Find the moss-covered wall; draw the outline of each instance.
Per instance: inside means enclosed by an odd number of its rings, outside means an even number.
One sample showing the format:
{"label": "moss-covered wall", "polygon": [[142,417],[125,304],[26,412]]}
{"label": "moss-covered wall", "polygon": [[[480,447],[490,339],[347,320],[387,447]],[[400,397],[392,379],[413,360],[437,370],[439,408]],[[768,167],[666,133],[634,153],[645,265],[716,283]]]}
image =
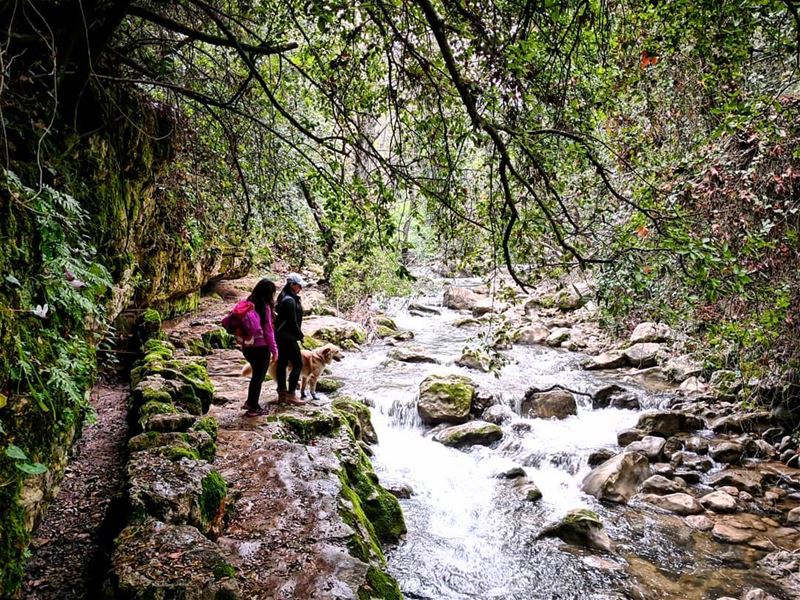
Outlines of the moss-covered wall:
{"label": "moss-covered wall", "polygon": [[[249,267],[248,243],[238,228],[236,214],[226,220],[216,213],[192,211],[199,201],[181,173],[182,149],[176,113],[123,91],[113,98],[104,103],[103,127],[78,136],[69,124],[55,120],[40,143],[39,117],[20,106],[3,105],[10,160],[8,171],[0,171],[0,422],[0,576],[0,596],[9,596],[18,588],[31,529],[44,511],[55,485],[60,481],[70,449],[89,411],[88,392],[94,382],[97,366],[96,347],[111,334],[108,326],[123,308],[153,306],[173,312],[192,307],[200,288],[214,277],[244,273]],[[206,195],[213,191],[213,174],[207,173]]]}

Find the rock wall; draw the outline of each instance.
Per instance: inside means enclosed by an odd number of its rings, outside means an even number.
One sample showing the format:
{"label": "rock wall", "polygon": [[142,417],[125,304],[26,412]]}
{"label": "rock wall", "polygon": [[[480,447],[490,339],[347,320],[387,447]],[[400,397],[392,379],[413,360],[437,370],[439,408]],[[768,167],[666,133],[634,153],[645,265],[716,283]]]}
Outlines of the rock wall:
{"label": "rock wall", "polygon": [[27,107],[4,106],[5,132],[11,159],[0,189],[0,343],[0,563],[0,596],[12,595],[19,585],[23,560],[33,526],[56,493],[72,445],[87,415],[89,391],[96,375],[98,356],[105,357],[114,338],[108,327],[124,308],[154,306],[167,315],[194,307],[201,287],[217,277],[244,273],[250,265],[249,245],[234,215],[208,209],[209,199],[223,197],[214,187],[214,173],[203,172],[189,184],[184,168],[178,115],[134,95],[120,92],[102,106],[101,128],[81,135],[56,119],[40,142]]}

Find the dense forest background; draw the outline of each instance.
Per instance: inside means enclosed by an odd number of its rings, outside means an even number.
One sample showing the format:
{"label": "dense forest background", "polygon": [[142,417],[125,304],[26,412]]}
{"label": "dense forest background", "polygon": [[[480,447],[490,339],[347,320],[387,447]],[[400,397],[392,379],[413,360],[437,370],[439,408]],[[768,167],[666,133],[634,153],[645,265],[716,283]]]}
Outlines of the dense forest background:
{"label": "dense forest background", "polygon": [[707,369],[735,368],[749,383],[744,400],[796,407],[800,307],[798,217],[800,192],[800,9],[794,0],[531,0],[320,1],[0,1],[0,157],[4,174],[0,205],[0,551],[4,594],[16,588],[29,535],[43,497],[30,491],[34,479],[44,491],[60,478],[67,450],[87,416],[88,391],[114,340],[122,309],[156,307],[164,316],[189,309],[206,282],[281,260],[295,268],[321,263],[334,300],[345,310],[369,294],[408,292],[414,284],[408,268],[423,261],[482,275],[502,264],[522,287],[580,269],[593,273],[606,326],[621,333],[643,318],[666,321],[690,336]]}

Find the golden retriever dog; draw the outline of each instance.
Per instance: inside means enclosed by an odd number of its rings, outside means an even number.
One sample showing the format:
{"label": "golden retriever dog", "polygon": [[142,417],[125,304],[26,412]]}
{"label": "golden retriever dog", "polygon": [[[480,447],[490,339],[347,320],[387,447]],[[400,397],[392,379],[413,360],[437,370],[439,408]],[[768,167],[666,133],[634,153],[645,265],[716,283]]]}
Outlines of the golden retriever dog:
{"label": "golden retriever dog", "polygon": [[[328,343],[314,350],[301,349],[302,367],[300,379],[301,383],[301,398],[305,398],[306,394],[306,388],[308,387],[311,397],[317,401],[316,388],[317,382],[325,367],[335,360],[338,361],[342,359],[343,355],[341,350],[338,346]],[[271,361],[269,367],[268,372],[274,381],[277,377],[276,373],[277,367],[277,361]],[[251,374],[251,366],[248,364],[242,368],[242,376],[248,376]]]}

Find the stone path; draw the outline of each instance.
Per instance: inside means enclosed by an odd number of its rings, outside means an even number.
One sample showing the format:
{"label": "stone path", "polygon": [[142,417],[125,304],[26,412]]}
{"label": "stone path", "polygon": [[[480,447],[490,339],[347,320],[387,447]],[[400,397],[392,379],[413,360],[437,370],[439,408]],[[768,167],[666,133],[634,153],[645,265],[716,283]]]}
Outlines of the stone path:
{"label": "stone path", "polygon": [[[354,513],[359,513],[342,493],[344,468],[342,457],[354,453],[354,440],[348,436],[339,416],[326,400],[299,407],[278,405],[274,382],[265,382],[260,403],[269,409],[269,415],[248,419],[241,407],[246,397],[248,379],[239,375],[245,362],[239,350],[216,350],[206,357],[208,372],[215,387],[215,402],[208,413],[218,419],[220,426],[214,466],[229,484],[229,518],[222,534],[216,541],[237,573],[238,592],[242,598],[285,599],[311,599],[360,598],[359,592],[369,591],[369,597],[395,597],[390,593],[378,592],[383,574],[383,558],[368,525],[355,519]],[[164,325],[170,339],[178,345],[216,326],[235,300],[245,296],[255,280],[240,280],[219,286],[216,297],[205,297],[199,312],[179,321]]]}

